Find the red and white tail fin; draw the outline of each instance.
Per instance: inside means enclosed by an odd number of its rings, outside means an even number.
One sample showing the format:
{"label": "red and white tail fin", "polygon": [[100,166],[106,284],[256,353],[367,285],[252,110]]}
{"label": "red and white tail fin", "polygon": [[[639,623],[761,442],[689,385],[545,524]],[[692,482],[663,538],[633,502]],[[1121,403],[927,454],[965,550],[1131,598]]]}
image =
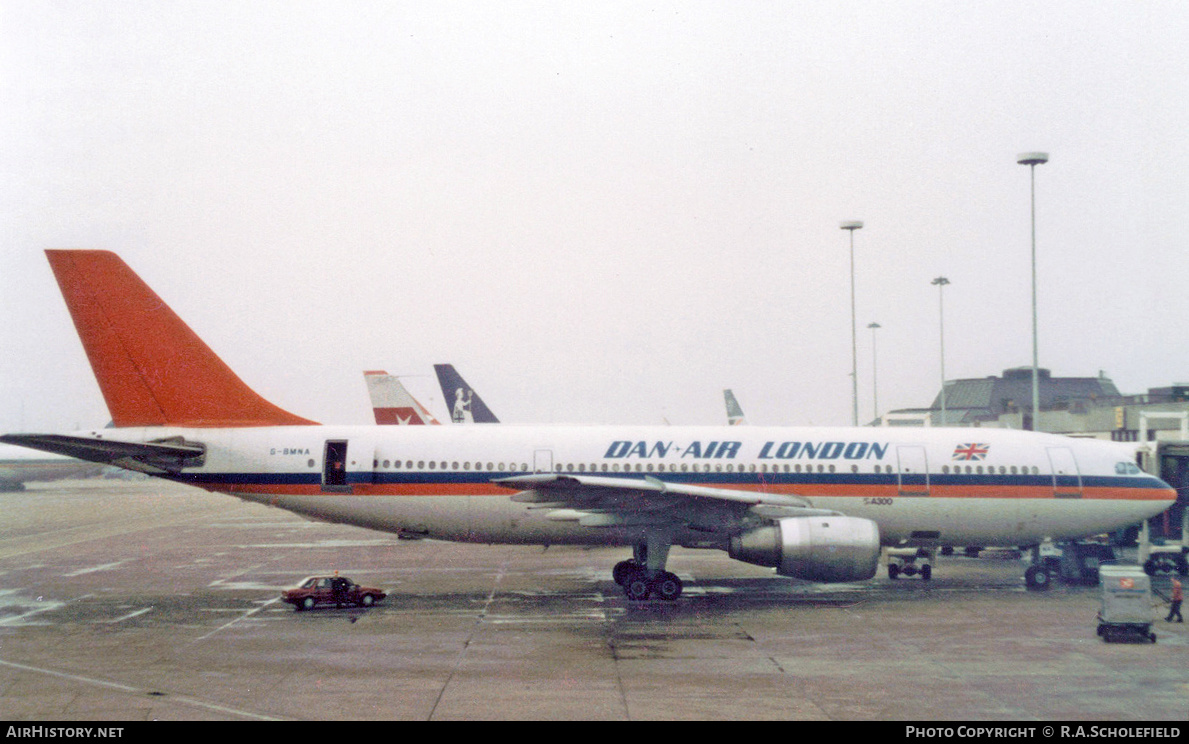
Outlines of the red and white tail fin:
{"label": "red and white tail fin", "polygon": [[373,407],[376,423],[380,425],[404,425],[441,424],[408,391],[396,376],[390,375],[384,371],[365,371],[364,375]]}
{"label": "red and white tail fin", "polygon": [[237,427],[316,424],[283,410],[253,392],[114,252],[85,250],[47,250],[47,255],[116,427],[170,425],[196,427]]}

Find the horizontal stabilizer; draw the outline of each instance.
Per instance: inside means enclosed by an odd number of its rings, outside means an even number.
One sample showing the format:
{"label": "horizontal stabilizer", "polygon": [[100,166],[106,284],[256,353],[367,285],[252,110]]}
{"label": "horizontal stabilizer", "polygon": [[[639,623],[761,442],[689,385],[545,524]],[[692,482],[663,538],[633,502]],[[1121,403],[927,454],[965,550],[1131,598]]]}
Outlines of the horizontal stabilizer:
{"label": "horizontal stabilizer", "polygon": [[152,474],[179,473],[182,468],[201,465],[205,454],[205,446],[200,443],[188,442],[179,437],[147,443],[127,442],[91,437],[45,434],[12,434],[0,436],[0,441],[43,451],[65,455],[79,459]]}

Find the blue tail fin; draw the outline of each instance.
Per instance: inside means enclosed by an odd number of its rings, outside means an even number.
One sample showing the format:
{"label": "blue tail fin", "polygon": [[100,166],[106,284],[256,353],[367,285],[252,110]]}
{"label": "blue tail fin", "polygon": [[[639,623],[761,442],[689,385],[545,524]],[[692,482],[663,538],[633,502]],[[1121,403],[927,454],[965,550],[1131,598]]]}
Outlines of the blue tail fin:
{"label": "blue tail fin", "polygon": [[498,419],[465,381],[450,364],[435,364],[434,366],[443,394],[445,403],[451,414],[451,418],[454,423],[499,423]]}

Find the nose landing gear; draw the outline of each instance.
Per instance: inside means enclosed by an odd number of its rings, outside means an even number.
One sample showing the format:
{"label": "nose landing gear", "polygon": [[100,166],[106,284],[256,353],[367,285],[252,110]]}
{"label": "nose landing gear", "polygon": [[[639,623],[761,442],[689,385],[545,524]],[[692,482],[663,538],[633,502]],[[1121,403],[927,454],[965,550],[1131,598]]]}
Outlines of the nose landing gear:
{"label": "nose landing gear", "polygon": [[923,548],[917,549],[889,548],[887,552],[887,572],[889,580],[895,580],[902,575],[910,577],[920,575],[921,579],[927,581],[931,580],[933,555],[930,551]]}

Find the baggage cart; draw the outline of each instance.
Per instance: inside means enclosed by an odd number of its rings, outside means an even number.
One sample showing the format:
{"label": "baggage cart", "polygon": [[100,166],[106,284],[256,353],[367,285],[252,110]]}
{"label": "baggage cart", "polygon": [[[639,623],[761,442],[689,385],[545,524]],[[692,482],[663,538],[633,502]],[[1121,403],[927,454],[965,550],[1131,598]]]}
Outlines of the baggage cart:
{"label": "baggage cart", "polygon": [[1156,635],[1151,631],[1152,617],[1152,606],[1150,578],[1140,566],[1126,565],[1100,564],[1099,569],[1101,596],[1097,633],[1106,642],[1127,641],[1139,641],[1156,642]]}

